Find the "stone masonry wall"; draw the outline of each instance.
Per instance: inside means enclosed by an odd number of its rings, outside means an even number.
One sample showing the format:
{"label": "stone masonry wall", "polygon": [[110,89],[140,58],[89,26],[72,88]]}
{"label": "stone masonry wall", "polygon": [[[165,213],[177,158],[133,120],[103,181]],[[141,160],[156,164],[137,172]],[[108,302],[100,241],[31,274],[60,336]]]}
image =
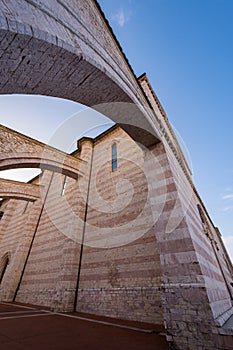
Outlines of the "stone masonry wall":
{"label": "stone masonry wall", "polygon": [[[205,349],[215,349],[216,344],[212,334],[219,332],[216,326],[215,318],[231,309],[231,299],[227,288],[213,247],[203,230],[199,213],[197,208],[197,204],[201,205],[203,212],[205,212],[203,205],[195,193],[195,189],[191,185],[179,167],[169,150],[166,150],[174,184],[177,189],[176,200],[173,209],[172,220],[164,228],[163,235],[165,240],[160,246],[161,259],[165,262],[161,264],[166,270],[162,269],[162,273],[167,276],[171,275],[166,281],[165,286],[165,309],[170,307],[165,316],[168,322],[168,327],[174,336],[175,342],[179,349],[194,349],[198,348]],[[175,267],[171,270],[172,265]],[[212,227],[212,231],[216,230]]]}
{"label": "stone masonry wall", "polygon": [[[180,163],[171,151],[168,140],[164,138],[164,143],[160,145],[161,151],[164,155],[164,166],[167,170],[168,177],[164,184],[164,188],[162,192],[166,197],[166,203],[162,214],[156,224],[155,228],[159,253],[161,261],[161,272],[164,285],[163,297],[164,307],[164,316],[170,332],[174,337],[176,345],[181,349],[201,348],[206,349],[216,349],[216,340],[213,340],[213,333],[221,332],[219,327],[232,315],[232,287],[230,283],[232,279],[232,266],[217,229],[213,226],[192,182],[187,163],[186,164],[186,171],[181,170]],[[183,158],[182,151],[175,137],[165,113],[146,76],[144,74],[139,81],[153,109],[160,119],[162,124],[171,132],[170,137],[174,137],[176,147],[181,159]],[[200,216],[199,210],[203,211],[204,224]],[[158,152],[158,148],[153,151]]]}
{"label": "stone masonry wall", "polygon": [[[1,207],[4,214],[0,222],[1,236],[0,259],[9,253],[10,261],[2,281],[0,291],[1,300],[12,300],[16,294],[16,301],[47,306],[55,310],[76,311],[159,324],[165,322],[166,328],[177,349],[215,349],[218,342],[220,350],[227,340],[222,334],[221,325],[231,313],[231,271],[228,259],[218,231],[212,224],[202,203],[190,183],[179,168],[171,152],[161,143],[155,145],[148,150],[141,145],[137,145],[124,131],[117,127],[113,128],[93,141],[84,137],[79,143],[80,149],[71,156],[81,158],[87,163],[87,176],[81,176],[77,179],[68,178],[61,174],[47,171],[31,183],[42,185],[41,198],[33,202],[12,199],[4,201]],[[112,144],[117,144],[118,168],[112,172]],[[202,208],[204,221],[197,208],[198,203]]]}
{"label": "stone masonry wall", "polygon": [[[73,311],[80,256],[80,250],[82,238],[83,226],[83,217],[85,213],[85,206],[88,177],[88,171],[86,177],[81,176],[76,180],[57,173],[53,174],[44,206],[37,229],[34,241],[16,300],[22,302],[31,303],[48,306],[56,310],[69,311]],[[88,142],[82,146],[81,158],[90,164],[90,145]],[[81,156],[78,151],[75,156]]]}
{"label": "stone masonry wall", "polygon": [[[153,217],[149,200],[148,179],[145,172],[145,166],[144,151],[132,141],[127,134],[120,129],[116,128],[98,141],[94,142],[94,150],[88,207],[81,272],[78,295],[77,311],[160,324],[163,322],[160,288],[161,280],[160,264],[154,232]],[[118,165],[116,170],[112,172],[111,151],[114,142],[117,146]]]}
{"label": "stone masonry wall", "polygon": [[[53,307],[60,304],[63,297],[64,309],[69,301],[70,284],[75,278],[75,273],[71,267],[77,267],[79,247],[66,236],[62,232],[62,225],[69,225],[69,214],[65,206],[66,198],[61,196],[61,192],[60,179],[65,177],[63,175],[50,173],[50,178],[52,175],[52,181],[48,188],[48,194],[38,224],[34,241],[17,295],[16,301],[48,306]],[[61,280],[66,284],[66,290],[62,292],[59,284]],[[70,179],[66,187],[70,187],[76,180]],[[72,264],[72,256],[77,254],[76,258],[77,262]],[[66,292],[66,298],[63,294]],[[64,219],[66,216],[67,220]]]}
{"label": "stone masonry wall", "polygon": [[10,261],[2,281],[0,291],[1,299],[6,300],[13,300],[17,288],[20,280],[21,273],[23,269],[35,229],[36,224],[38,220],[41,207],[41,201],[40,199],[34,202],[30,202],[12,199],[4,202],[1,209],[5,212],[0,223],[1,240],[0,249],[0,257],[9,252]]}

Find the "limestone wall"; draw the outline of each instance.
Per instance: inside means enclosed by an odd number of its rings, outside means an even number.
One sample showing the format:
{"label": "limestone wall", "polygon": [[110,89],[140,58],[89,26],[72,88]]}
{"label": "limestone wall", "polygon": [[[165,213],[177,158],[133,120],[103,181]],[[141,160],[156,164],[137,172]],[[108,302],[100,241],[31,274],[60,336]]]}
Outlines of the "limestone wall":
{"label": "limestone wall", "polygon": [[[57,173],[46,171],[33,181],[34,185],[41,185],[42,191],[41,197],[34,202],[12,199],[4,201],[1,207],[4,214],[0,222],[0,259],[9,255],[9,263],[1,283],[0,292],[1,300],[13,300],[16,295],[16,301],[47,306],[57,310],[83,312],[159,324],[164,323],[179,349],[204,347],[204,349],[213,349],[214,340],[213,335],[221,331],[221,326],[231,314],[232,271],[230,262],[218,231],[213,225],[196,191],[179,166],[176,159],[167,147],[161,143],[154,145],[149,150],[137,144],[123,131],[116,126],[93,141],[84,137],[79,143],[80,149],[71,156],[80,158],[87,163],[86,177],[81,176],[76,180]],[[117,146],[117,169],[112,171],[112,144]]]}
{"label": "limestone wall", "polygon": [[[88,210],[85,234],[83,255],[77,305],[77,310],[90,313],[160,324],[162,323],[162,309],[160,288],[161,282],[160,262],[155,237],[153,215],[150,202],[149,176],[146,172],[144,151],[132,141],[127,134],[117,127],[107,135],[94,143],[94,151],[90,187],[90,194],[88,202]],[[112,171],[111,156],[111,149],[114,142],[117,146],[118,163],[116,171]]]}

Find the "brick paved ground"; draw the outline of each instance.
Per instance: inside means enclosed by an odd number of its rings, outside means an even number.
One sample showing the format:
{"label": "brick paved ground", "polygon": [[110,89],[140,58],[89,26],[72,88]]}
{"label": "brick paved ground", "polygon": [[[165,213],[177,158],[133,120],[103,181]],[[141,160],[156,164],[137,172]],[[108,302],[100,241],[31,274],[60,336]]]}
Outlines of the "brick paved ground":
{"label": "brick paved ground", "polygon": [[157,329],[151,325],[138,323],[119,321],[107,318],[94,317],[89,315],[74,313],[64,314],[52,312],[43,308],[20,304],[0,303],[0,346],[1,350],[36,350],[47,349],[51,350],[70,349],[89,350],[109,349],[114,350],[118,349],[123,350],[164,350],[168,348],[165,336],[157,333],[163,332],[162,328],[157,327]]}

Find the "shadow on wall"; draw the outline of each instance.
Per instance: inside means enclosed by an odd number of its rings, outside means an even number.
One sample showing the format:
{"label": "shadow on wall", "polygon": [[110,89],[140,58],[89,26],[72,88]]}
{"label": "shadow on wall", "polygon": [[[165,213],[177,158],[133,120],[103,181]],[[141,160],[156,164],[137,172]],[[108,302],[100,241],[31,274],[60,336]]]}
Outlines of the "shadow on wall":
{"label": "shadow on wall", "polygon": [[7,253],[3,255],[0,261],[0,285],[1,283],[3,278],[10,261],[10,255],[11,254]]}

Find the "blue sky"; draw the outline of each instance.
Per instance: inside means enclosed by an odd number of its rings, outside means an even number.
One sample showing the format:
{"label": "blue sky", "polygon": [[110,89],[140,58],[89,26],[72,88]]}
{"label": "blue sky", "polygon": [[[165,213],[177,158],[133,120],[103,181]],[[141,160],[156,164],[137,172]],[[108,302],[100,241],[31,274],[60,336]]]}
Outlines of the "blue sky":
{"label": "blue sky", "polygon": [[182,137],[189,152],[191,158],[194,182],[208,210],[215,225],[219,227],[225,238],[229,250],[233,258],[233,161],[232,157],[233,143],[233,0],[227,0],[111,0],[100,0],[99,2],[137,76],[145,71],[168,116],[170,121]]}
{"label": "blue sky", "polygon": [[[227,244],[228,249],[233,257],[233,227],[232,223],[233,211],[233,164],[232,160],[233,140],[233,33],[233,0],[228,0],[99,0],[100,4],[129,61],[137,76],[146,73],[172,124],[183,138],[191,158],[194,181],[215,225],[219,227]],[[73,102],[55,99],[29,96],[25,97],[19,96],[0,96],[0,122],[6,125],[43,141],[48,142],[55,129],[65,120],[75,113],[79,112],[84,108]],[[95,125],[106,123],[106,119],[96,115],[93,120]],[[86,126],[82,120],[77,136],[82,133]]]}

